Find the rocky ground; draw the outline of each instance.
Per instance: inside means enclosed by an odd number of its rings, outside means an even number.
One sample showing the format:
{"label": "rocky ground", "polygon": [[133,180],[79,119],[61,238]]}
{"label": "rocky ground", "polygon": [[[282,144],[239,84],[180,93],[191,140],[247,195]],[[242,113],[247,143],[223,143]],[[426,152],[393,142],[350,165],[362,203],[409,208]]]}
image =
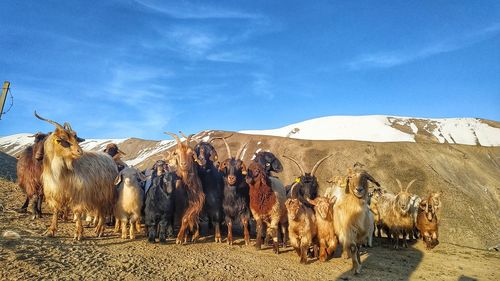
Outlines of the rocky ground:
{"label": "rocky ground", "polygon": [[[41,235],[49,224],[49,210],[44,210],[45,217],[40,220],[31,220],[31,214],[20,214],[14,211],[22,205],[23,196],[16,185],[0,178],[0,233],[10,230],[19,234],[21,238],[12,238],[0,237],[0,280],[64,279],[93,280],[132,280],[163,279],[174,280],[319,280],[452,280],[500,280],[500,252],[471,248],[443,242],[431,251],[425,251],[421,241],[414,243],[407,249],[394,250],[386,241],[375,240],[375,247],[366,250],[362,258],[363,271],[360,275],[354,276],[350,273],[351,261],[335,257],[324,263],[313,259],[306,265],[299,264],[297,255],[288,247],[279,255],[274,255],[269,247],[257,252],[252,246],[246,247],[240,238],[235,245],[214,244],[211,236],[204,237],[199,243],[180,246],[170,241],[165,245],[149,244],[142,235],[134,241],[120,239],[109,227],[104,238],[92,238],[92,229],[85,229],[86,240],[78,242],[72,240],[73,223],[67,222],[60,223],[57,238],[48,238]],[[460,245],[460,239],[455,242]]]}

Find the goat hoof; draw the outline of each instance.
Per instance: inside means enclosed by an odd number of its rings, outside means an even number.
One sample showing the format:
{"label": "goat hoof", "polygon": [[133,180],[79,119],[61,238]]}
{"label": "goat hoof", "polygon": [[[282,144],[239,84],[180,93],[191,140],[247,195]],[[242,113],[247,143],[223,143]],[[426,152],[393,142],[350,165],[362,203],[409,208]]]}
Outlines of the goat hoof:
{"label": "goat hoof", "polygon": [[127,235],[122,235],[121,238],[123,239],[127,239]]}

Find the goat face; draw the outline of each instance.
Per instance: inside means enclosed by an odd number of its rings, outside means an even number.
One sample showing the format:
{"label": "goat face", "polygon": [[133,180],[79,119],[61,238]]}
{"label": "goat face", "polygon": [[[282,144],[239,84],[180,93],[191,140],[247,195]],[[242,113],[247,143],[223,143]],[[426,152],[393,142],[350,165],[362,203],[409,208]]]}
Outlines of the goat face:
{"label": "goat face", "polygon": [[321,197],[317,197],[313,200],[309,199],[307,200],[311,205],[315,206],[314,208],[317,213],[321,218],[325,220],[329,219],[331,215],[333,212],[333,207],[336,201],[336,197],[334,196],[331,198]]}
{"label": "goat face", "polygon": [[299,182],[301,185],[299,191],[300,194],[303,198],[308,199],[306,198],[312,199],[316,198],[319,185],[315,176],[313,176],[309,173],[304,173],[306,174],[298,178]]}
{"label": "goat face", "polygon": [[108,143],[106,147],[103,152],[107,153],[108,154],[112,157],[118,154],[119,152],[119,150],[117,145],[113,143]]}
{"label": "goat face", "polygon": [[122,170],[119,173],[115,180],[114,185],[118,185],[122,182],[123,182],[127,185],[140,186],[142,182],[146,181],[146,177],[138,170],[134,168],[128,167],[127,167]]}
{"label": "goat face", "polygon": [[197,144],[194,148],[198,160],[197,162],[201,165],[199,166],[205,167],[208,162],[212,163],[218,159],[218,155],[214,147],[209,143],[205,142],[202,142]]}
{"label": "goat face", "polygon": [[192,167],[193,163],[194,152],[192,148],[186,145],[182,144],[182,145],[177,147],[173,154],[176,158],[178,167],[180,171],[187,172]]}
{"label": "goat face", "polygon": [[158,176],[159,176],[165,173],[169,170],[168,167],[167,163],[163,160],[157,160],[153,166],[152,168],[154,173]]}
{"label": "goat face", "polygon": [[247,170],[246,181],[249,185],[254,185],[256,181],[260,180],[265,184],[267,179],[264,166],[256,162],[252,162],[249,166]]}
{"label": "goat face", "polygon": [[33,146],[33,156],[36,158],[34,159],[40,161],[43,159],[44,151],[44,144],[48,134],[46,134],[38,132],[35,135],[31,136],[35,138]]}
{"label": "goat face", "polygon": [[222,162],[219,168],[219,169],[223,174],[227,181],[230,186],[236,186],[242,181],[244,173],[246,173],[246,167],[242,160],[237,159],[233,158],[229,158]]}
{"label": "goat face", "polygon": [[347,178],[347,184],[346,188],[349,189],[345,191],[351,192],[351,193],[358,198],[364,198],[367,196],[368,190],[368,181],[372,181],[375,185],[380,186],[380,184],[370,175],[366,172],[364,171],[360,171],[362,172],[351,172]]}
{"label": "goat face", "polygon": [[76,133],[72,130],[68,130],[66,129],[62,130],[57,127],[53,134],[55,143],[54,146],[57,155],[61,155],[65,158],[69,158],[76,159],[83,155],[83,151],[79,144],[78,138]]}
{"label": "goat face", "polygon": [[410,209],[411,205],[411,194],[403,191],[397,194],[395,199],[397,211],[404,215],[408,213]]}
{"label": "goat face", "polygon": [[298,216],[299,213],[302,206],[302,205],[299,200],[299,199],[294,198],[290,198],[285,202],[285,206],[287,210],[289,220],[295,220]]}
{"label": "goat face", "polygon": [[274,173],[279,173],[283,171],[283,167],[280,161],[276,157],[273,153],[269,152],[261,151],[262,152],[258,152],[255,156],[254,161],[264,166],[265,168],[266,174],[268,174],[269,175],[271,171],[276,172]]}

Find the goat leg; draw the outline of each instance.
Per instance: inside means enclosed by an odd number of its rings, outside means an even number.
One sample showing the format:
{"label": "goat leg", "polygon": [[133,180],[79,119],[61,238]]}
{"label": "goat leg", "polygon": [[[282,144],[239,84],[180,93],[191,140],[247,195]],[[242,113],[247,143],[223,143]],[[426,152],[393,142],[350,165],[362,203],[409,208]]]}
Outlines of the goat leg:
{"label": "goat leg", "polygon": [[165,243],[166,241],[166,226],[167,222],[165,218],[162,218],[160,222],[159,223],[159,242],[161,243]]}
{"label": "goat leg", "polygon": [[[124,216],[120,219],[121,223],[121,230],[122,234],[121,237],[122,239],[126,239],[127,237],[127,226],[128,218]],[[130,227],[133,228],[133,226]]]}
{"label": "goat leg", "polygon": [[261,219],[257,219],[256,222],[256,231],[257,229],[256,242],[255,247],[258,251],[259,250],[261,249],[262,241],[262,232],[263,224]]}
{"label": "goat leg", "polygon": [[221,226],[219,222],[217,221],[215,224],[215,242],[217,243],[221,243],[222,241],[220,230],[220,226]]}
{"label": "goat leg", "polygon": [[139,224],[139,230],[140,228],[139,217],[134,214],[133,213],[130,219],[130,229],[129,233],[130,239],[135,239],[136,237],[135,235],[136,231],[140,231],[135,228],[137,228],[137,224]]}
{"label": "goat leg", "polygon": [[233,243],[232,226],[232,221],[230,219],[226,219],[227,226],[228,230],[227,243],[228,245],[232,245]]}
{"label": "goat leg", "polygon": [[47,230],[42,234],[50,237],[54,237],[57,230],[57,221],[59,213],[59,212],[56,208],[53,212],[51,224]]}
{"label": "goat leg", "polygon": [[182,221],[178,234],[176,240],[176,244],[181,244],[183,243],[183,239],[185,239],[185,234],[187,226],[187,222],[188,223],[186,218],[183,218]]}
{"label": "goat leg", "polygon": [[319,259],[321,262],[325,262],[328,256],[328,253],[326,245],[326,241],[324,239],[320,239],[320,248]]}
{"label": "goat leg", "polygon": [[248,227],[248,217],[247,219],[246,217],[241,219],[243,225],[244,231],[244,236],[245,244],[247,247],[250,243],[250,237]]}
{"label": "goat leg", "polygon": [[81,216],[80,213],[74,213],[77,214],[76,223],[76,227],[74,236],[74,240],[79,241],[81,240],[83,233],[83,225],[81,220]]}
{"label": "goat leg", "polygon": [[115,224],[114,231],[115,233],[119,233],[120,232],[121,224],[120,220],[119,218],[115,218]]}
{"label": "goat leg", "polygon": [[359,274],[361,270],[361,266],[359,258],[359,251],[358,247],[354,244],[351,244],[348,250],[350,252],[351,260],[352,258],[353,270],[352,268],[354,275]]}
{"label": "goat leg", "polygon": [[29,202],[30,200],[28,196],[26,196],[26,199],[24,203],[20,209],[17,211],[20,213],[26,213],[27,211],[28,205],[29,207]]}

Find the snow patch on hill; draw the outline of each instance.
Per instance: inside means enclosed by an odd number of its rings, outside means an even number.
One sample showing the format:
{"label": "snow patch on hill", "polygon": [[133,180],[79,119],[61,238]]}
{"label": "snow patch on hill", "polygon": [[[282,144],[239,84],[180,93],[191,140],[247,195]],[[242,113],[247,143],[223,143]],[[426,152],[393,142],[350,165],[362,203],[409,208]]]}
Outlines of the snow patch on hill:
{"label": "snow patch on hill", "polygon": [[[491,126],[476,118],[460,118],[432,119],[373,115],[371,116],[333,116],[317,118],[289,125],[281,128],[269,130],[244,130],[239,133],[262,135],[266,135],[315,140],[352,140],[378,142],[415,142],[416,135],[425,135],[434,136],[436,142],[489,146],[500,146],[500,129]],[[403,130],[405,126],[409,130]]]}

